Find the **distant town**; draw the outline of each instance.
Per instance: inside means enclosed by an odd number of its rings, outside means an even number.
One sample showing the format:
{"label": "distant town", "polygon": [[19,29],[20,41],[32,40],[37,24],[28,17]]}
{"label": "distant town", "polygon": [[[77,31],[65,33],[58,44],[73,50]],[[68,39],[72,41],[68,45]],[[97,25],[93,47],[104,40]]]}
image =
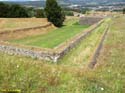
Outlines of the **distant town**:
{"label": "distant town", "polygon": [[[112,1],[114,2],[110,2],[106,1],[108,2],[104,2],[102,1],[101,3],[93,2],[95,3],[91,2],[87,2],[84,0],[61,0],[61,1],[59,0],[58,2],[63,8],[74,9],[80,9],[78,10],[86,9],[98,11],[119,11],[123,10],[124,7],[125,9],[125,2],[115,2],[115,0]],[[17,2],[3,1],[10,4],[10,3],[12,4],[16,4],[14,3],[18,4],[23,5],[27,7],[31,7],[39,9],[43,9],[45,6],[45,0],[41,0],[43,1],[27,1],[19,2],[15,1]]]}

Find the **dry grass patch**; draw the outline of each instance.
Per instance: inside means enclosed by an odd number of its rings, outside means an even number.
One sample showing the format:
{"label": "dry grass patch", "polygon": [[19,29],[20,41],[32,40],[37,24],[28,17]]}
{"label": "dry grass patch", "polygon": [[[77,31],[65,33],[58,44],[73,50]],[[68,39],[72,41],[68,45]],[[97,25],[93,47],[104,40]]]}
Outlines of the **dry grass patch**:
{"label": "dry grass patch", "polygon": [[26,31],[22,31],[24,30],[20,31],[12,32],[10,33],[0,34],[0,39],[4,41],[10,40],[19,39],[31,36],[42,35],[47,33],[57,28],[52,25],[44,28],[41,28],[33,30],[33,29]]}
{"label": "dry grass patch", "polygon": [[7,30],[17,29],[22,28],[26,28],[39,26],[47,24],[48,22],[46,18],[0,18],[0,31]]}

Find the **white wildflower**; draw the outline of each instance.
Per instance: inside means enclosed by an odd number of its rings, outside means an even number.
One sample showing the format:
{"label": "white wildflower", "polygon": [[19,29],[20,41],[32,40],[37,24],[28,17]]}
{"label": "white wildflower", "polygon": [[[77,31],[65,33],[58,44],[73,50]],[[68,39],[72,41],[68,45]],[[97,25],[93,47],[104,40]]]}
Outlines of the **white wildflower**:
{"label": "white wildflower", "polygon": [[101,88],[102,92],[104,89],[105,88]]}
{"label": "white wildflower", "polygon": [[109,73],[112,71],[108,70]]}
{"label": "white wildflower", "polygon": [[19,68],[19,65],[17,65],[17,68]]}

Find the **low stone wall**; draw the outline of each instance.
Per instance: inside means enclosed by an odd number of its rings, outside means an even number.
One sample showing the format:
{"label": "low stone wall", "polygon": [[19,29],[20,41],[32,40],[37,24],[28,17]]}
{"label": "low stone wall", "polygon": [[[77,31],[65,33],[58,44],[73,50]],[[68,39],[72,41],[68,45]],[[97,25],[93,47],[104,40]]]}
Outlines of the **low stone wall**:
{"label": "low stone wall", "polygon": [[98,22],[104,18],[98,17],[81,17],[79,21],[80,24],[83,25],[92,25]]}
{"label": "low stone wall", "polygon": [[44,60],[56,62],[62,57],[69,51],[70,51],[70,49],[74,48],[77,44],[95,29],[99,26],[100,26],[103,21],[98,22],[97,24],[95,24],[89,28],[90,29],[85,30],[76,36],[66,42],[65,42],[57,47],[53,49],[42,49],[42,48],[37,50],[37,49],[34,48],[34,50],[31,46],[31,48],[27,48],[23,47],[25,48],[19,46],[15,46],[10,44],[10,45],[8,44],[0,43],[0,51],[10,54],[19,55],[28,56],[34,58],[42,59]]}
{"label": "low stone wall", "polygon": [[103,23],[103,20],[99,22],[98,23],[93,25],[90,29],[84,30],[84,31],[80,33],[76,36],[69,40],[70,41],[65,42],[57,47],[56,46],[55,51],[57,51],[56,55],[57,53],[58,55],[57,60],[61,58],[68,52],[73,48],[79,44],[81,40],[83,40],[85,38],[93,31]]}
{"label": "low stone wall", "polygon": [[0,45],[0,51],[4,52],[11,55],[18,55],[29,56],[29,57],[41,59],[49,61],[50,60],[54,61],[54,60],[56,57],[54,53],[50,51],[35,51],[31,49],[22,48],[9,45],[10,46],[4,45]]}
{"label": "low stone wall", "polygon": [[26,31],[39,29],[44,28],[51,26],[52,26],[52,23],[49,23],[42,26],[39,26],[26,28],[21,28],[9,30],[6,30],[0,31],[0,34],[8,34],[14,32],[12,33],[20,31]]}

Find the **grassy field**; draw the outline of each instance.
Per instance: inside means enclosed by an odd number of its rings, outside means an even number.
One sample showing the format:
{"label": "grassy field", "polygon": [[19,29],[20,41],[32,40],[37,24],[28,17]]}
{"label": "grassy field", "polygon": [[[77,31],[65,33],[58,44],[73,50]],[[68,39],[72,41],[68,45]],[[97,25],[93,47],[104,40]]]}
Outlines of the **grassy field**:
{"label": "grassy field", "polygon": [[[92,52],[93,51],[97,48],[96,47],[98,44],[100,40],[100,38],[104,32],[105,28],[107,24],[105,23],[103,24],[90,34],[89,37],[88,37],[84,40],[83,40],[79,46],[76,47],[78,48],[75,48],[71,51],[65,56],[64,57],[64,58],[60,60],[59,64],[71,66],[82,66],[86,64],[90,60]],[[76,57],[77,55],[77,59]],[[82,50],[84,51],[81,51]]]}
{"label": "grassy field", "polygon": [[[88,53],[93,53],[96,47],[99,40],[98,40],[102,33],[103,33],[104,25],[103,25],[97,29],[90,35],[84,40],[79,45],[63,58],[59,64],[55,64],[42,61],[25,57],[19,56],[8,55],[0,52],[0,89],[19,89],[24,93],[124,93],[125,89],[125,69],[124,71],[125,65],[124,61],[125,55],[125,30],[124,32],[125,26],[125,17],[120,17],[122,18],[115,18],[110,22],[112,23],[106,39],[104,43],[104,46],[100,56],[98,60],[98,64],[96,66],[93,70],[85,68],[85,64],[88,65],[88,61],[85,63],[83,59],[88,60],[90,60],[83,56]],[[91,49],[88,52],[87,46]],[[77,61],[74,63],[73,59]]]}
{"label": "grassy field", "polygon": [[61,28],[57,28],[59,29],[54,30],[43,35],[43,34],[41,35],[31,36],[24,38],[20,39],[12,40],[9,42],[20,44],[28,45],[37,47],[50,48],[55,48],[53,47],[57,46],[62,43],[71,38],[82,31],[86,28],[90,27],[88,26],[84,26],[80,25],[76,22],[78,22],[78,19],[74,18],[75,19],[69,19],[64,22],[64,26]]}
{"label": "grassy field", "polygon": [[0,18],[0,31],[12,29],[22,28],[31,27],[39,26],[44,25],[48,23],[47,19],[41,18]]}

